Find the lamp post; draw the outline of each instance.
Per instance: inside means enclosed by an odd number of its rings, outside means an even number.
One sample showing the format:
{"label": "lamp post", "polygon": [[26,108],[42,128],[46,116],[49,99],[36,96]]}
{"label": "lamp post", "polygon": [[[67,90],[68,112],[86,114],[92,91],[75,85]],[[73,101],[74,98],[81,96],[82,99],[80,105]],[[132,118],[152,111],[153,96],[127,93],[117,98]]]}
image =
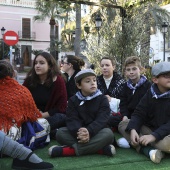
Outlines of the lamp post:
{"label": "lamp post", "polygon": [[90,28],[87,22],[84,27],[84,30],[88,36],[89,32],[90,34]]}
{"label": "lamp post", "polygon": [[97,28],[98,34],[98,46],[100,43],[100,35],[99,31],[101,27],[102,23],[102,20],[99,14],[98,14],[95,20],[96,30]]}
{"label": "lamp post", "polygon": [[72,36],[73,40],[72,38],[73,44],[73,48],[75,52],[75,40],[76,34],[75,30],[73,31],[72,32]]}
{"label": "lamp post", "polygon": [[2,40],[3,45],[2,43],[3,50],[2,48],[3,54],[2,59],[4,59],[4,43],[3,36],[5,32],[6,29],[3,27],[1,28]]}
{"label": "lamp post", "polygon": [[72,37],[75,38],[76,36],[76,34],[74,30],[72,33]]}
{"label": "lamp post", "polygon": [[163,54],[163,61],[165,61],[165,36],[168,29],[168,25],[165,21],[162,25],[162,30],[164,43]]}

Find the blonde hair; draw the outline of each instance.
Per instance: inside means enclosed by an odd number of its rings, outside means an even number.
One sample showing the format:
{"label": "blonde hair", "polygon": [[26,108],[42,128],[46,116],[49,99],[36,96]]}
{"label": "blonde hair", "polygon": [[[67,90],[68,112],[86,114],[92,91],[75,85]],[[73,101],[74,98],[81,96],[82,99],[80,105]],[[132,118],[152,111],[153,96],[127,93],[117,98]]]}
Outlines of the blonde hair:
{"label": "blonde hair", "polygon": [[125,71],[126,67],[131,64],[134,64],[138,66],[143,73],[145,69],[143,68],[145,67],[142,67],[140,58],[136,56],[129,56],[131,57],[127,57],[124,64],[123,71]]}

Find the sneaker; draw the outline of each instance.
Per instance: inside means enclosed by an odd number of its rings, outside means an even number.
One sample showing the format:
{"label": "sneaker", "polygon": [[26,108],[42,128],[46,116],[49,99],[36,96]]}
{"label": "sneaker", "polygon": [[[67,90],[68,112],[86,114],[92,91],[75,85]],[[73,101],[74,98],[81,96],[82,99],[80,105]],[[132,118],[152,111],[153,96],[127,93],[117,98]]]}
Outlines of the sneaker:
{"label": "sneaker", "polygon": [[18,158],[13,159],[12,168],[14,170],[52,170],[54,167],[52,164],[47,162],[33,163],[29,161],[29,157],[34,153],[31,153],[25,160],[21,160],[17,159]]}
{"label": "sneaker", "polygon": [[116,154],[116,150],[114,146],[112,145],[108,145],[104,147],[103,148],[103,154],[109,156],[114,156]]}
{"label": "sneaker", "polygon": [[118,139],[117,141],[117,145],[121,148],[130,148],[130,146],[128,142],[125,138],[121,137],[123,138]]}
{"label": "sneaker", "polygon": [[149,152],[149,153],[151,161],[155,163],[160,163],[161,159],[165,156],[164,155],[160,150],[156,149],[152,150]]}
{"label": "sneaker", "polygon": [[62,156],[63,148],[65,146],[61,146],[55,145],[51,147],[48,149],[48,152],[49,156],[54,157],[58,157]]}

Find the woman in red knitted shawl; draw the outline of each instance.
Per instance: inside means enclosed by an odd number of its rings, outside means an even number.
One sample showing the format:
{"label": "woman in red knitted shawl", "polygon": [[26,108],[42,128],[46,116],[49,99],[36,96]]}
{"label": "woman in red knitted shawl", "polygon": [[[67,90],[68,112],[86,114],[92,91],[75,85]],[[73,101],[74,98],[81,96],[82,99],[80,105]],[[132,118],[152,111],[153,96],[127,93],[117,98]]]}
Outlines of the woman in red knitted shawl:
{"label": "woman in red knitted shawl", "polygon": [[22,123],[26,122],[27,121],[32,121],[32,122],[37,120],[37,118],[42,117],[41,113],[39,111],[36,106],[31,94],[30,93],[28,89],[21,85],[15,80],[13,78],[14,71],[12,67],[9,62],[5,61],[0,61],[0,130],[2,130],[6,132],[10,129],[13,124],[17,124],[18,127],[21,127]]}
{"label": "woman in red knitted shawl", "polygon": [[38,109],[41,111],[43,117],[47,119],[51,127],[51,129],[54,133],[55,136],[55,129],[56,129],[60,127],[65,126],[65,114],[67,103],[67,94],[65,85],[65,81],[61,75],[59,68],[56,63],[56,61],[53,56],[46,52],[42,52],[37,55],[36,56],[33,62],[33,66],[29,73],[28,73],[24,83],[23,85],[27,87],[30,91],[33,97]]}

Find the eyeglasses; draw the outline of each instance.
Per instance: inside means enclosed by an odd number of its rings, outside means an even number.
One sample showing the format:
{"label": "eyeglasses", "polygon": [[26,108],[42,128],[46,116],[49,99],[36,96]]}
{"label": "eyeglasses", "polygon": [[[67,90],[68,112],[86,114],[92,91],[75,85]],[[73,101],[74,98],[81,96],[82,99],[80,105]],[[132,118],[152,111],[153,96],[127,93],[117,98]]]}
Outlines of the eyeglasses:
{"label": "eyeglasses", "polygon": [[65,65],[63,64],[69,64],[69,63],[62,61],[61,60],[61,64]]}

